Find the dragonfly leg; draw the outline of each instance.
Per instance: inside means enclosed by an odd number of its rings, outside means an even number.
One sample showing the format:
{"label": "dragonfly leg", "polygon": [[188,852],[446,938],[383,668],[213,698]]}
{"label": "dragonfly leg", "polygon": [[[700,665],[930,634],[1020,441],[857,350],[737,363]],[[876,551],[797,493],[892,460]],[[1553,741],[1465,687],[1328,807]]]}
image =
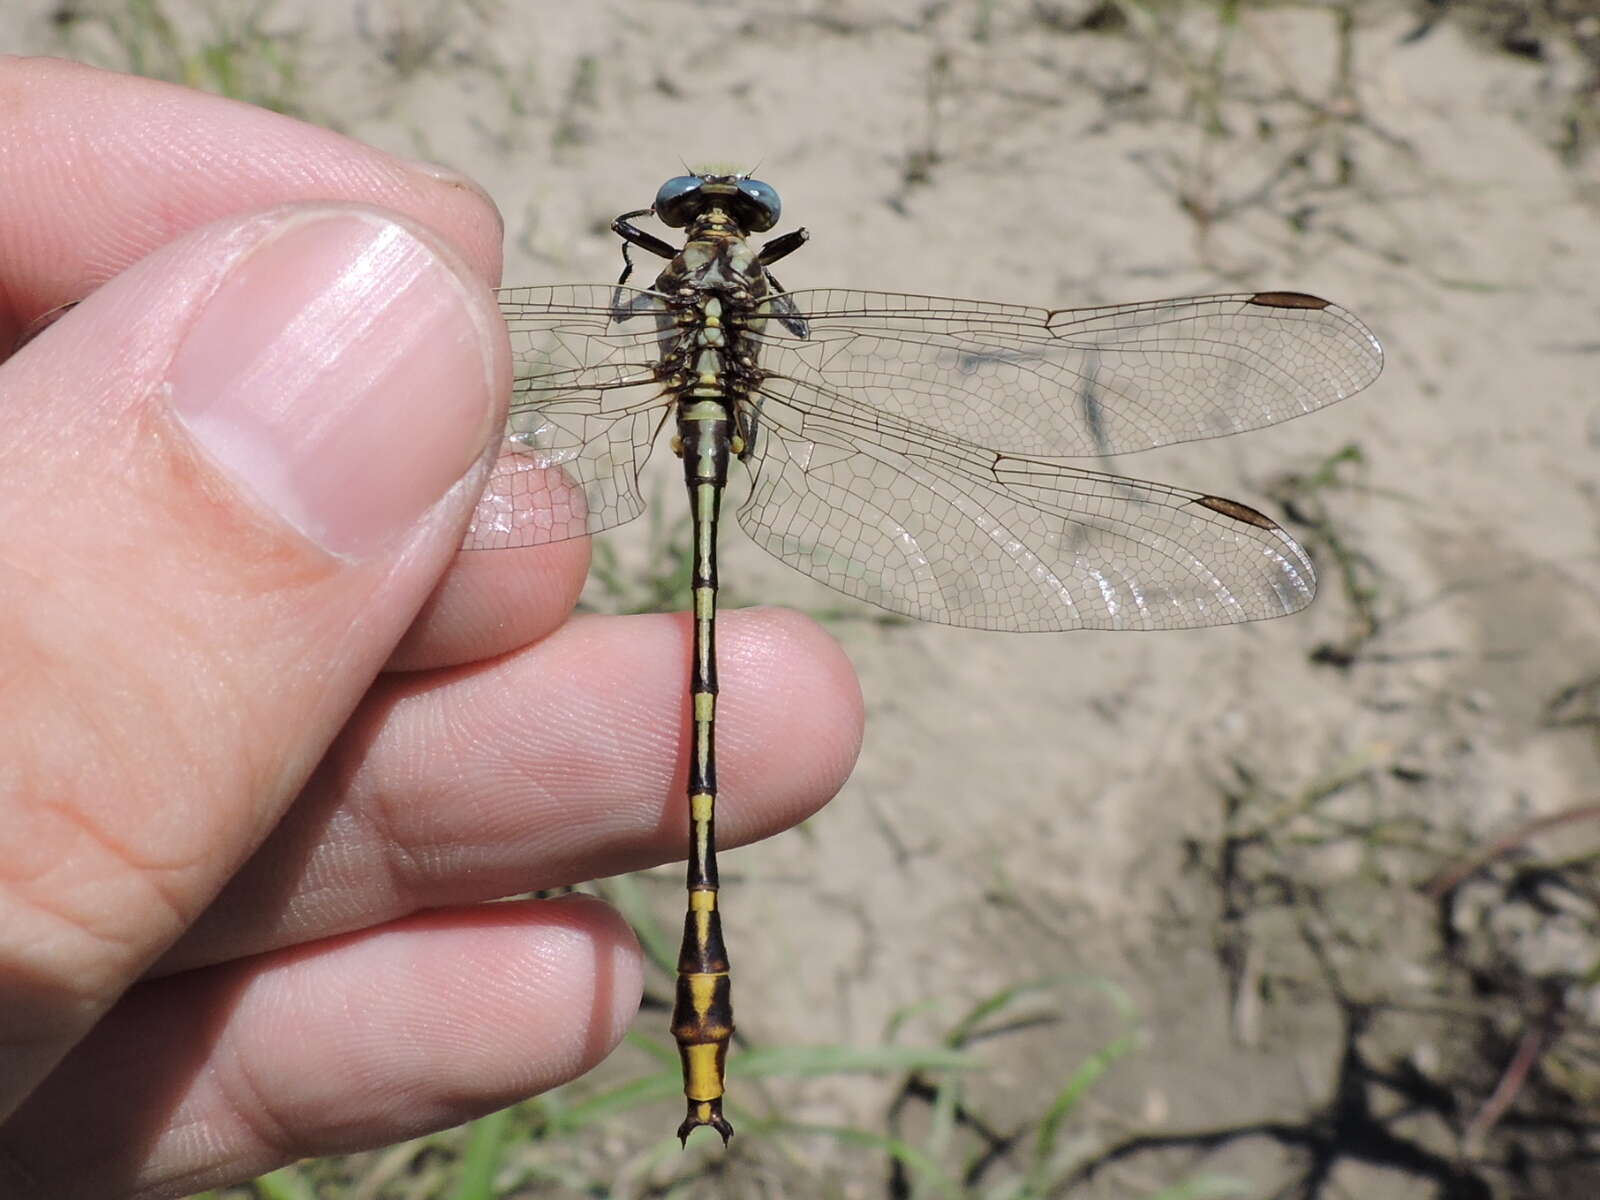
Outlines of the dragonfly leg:
{"label": "dragonfly leg", "polygon": [[751,405],[737,405],[734,412],[737,431],[737,438],[734,449],[740,459],[748,461],[755,452],[757,434],[759,430],[761,406],[764,402],[764,397],[758,393]]}
{"label": "dragonfly leg", "polygon": [[797,338],[805,339],[810,337],[810,324],[795,308],[781,284],[770,271],[763,271],[771,290],[770,296],[772,314]]}
{"label": "dragonfly leg", "polygon": [[758,260],[764,267],[796,251],[807,242],[810,236],[808,230],[802,227],[766,242],[761,248],[758,254]]}
{"label": "dragonfly leg", "polygon": [[620,215],[611,222],[611,230],[625,241],[622,248],[625,266],[617,285],[625,283],[634,268],[629,253],[629,244],[635,245],[663,258],[674,259],[679,251],[665,241],[638,228],[631,223],[633,219],[654,214],[652,209],[647,208],[628,212]]}

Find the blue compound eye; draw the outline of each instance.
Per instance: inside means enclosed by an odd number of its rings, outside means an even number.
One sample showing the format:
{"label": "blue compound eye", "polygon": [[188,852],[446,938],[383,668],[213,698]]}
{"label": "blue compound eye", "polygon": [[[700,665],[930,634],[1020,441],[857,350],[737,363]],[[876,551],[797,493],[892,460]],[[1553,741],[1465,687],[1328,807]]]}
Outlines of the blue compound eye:
{"label": "blue compound eye", "polygon": [[688,175],[669,179],[659,189],[653,205],[654,214],[667,226],[677,228],[687,226],[701,206],[699,194],[703,181],[700,176]]}
{"label": "blue compound eye", "polygon": [[739,193],[751,203],[747,210],[751,217],[748,226],[752,232],[763,232],[770,229],[778,222],[781,212],[781,200],[775,189],[762,181],[751,179],[743,179],[738,182]]}

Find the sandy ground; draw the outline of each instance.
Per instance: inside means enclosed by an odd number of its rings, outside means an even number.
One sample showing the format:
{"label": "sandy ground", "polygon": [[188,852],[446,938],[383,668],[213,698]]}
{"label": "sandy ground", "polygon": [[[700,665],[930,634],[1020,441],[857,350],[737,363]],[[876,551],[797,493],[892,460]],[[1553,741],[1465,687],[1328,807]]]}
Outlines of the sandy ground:
{"label": "sandy ground", "polygon": [[[1132,1025],[1139,1035],[1071,1115],[1062,1143],[1081,1160],[1118,1152],[1070,1195],[1143,1196],[1182,1180],[1230,1178],[1245,1196],[1600,1195],[1600,1175],[1566,1158],[1594,1145],[1558,1117],[1580,1118],[1595,949],[1592,892],[1560,874],[1562,903],[1529,898],[1527,866],[1586,872],[1592,817],[1530,839],[1440,903],[1422,885],[1496,837],[1595,800],[1600,629],[1597,480],[1600,446],[1600,151],[1563,157],[1557,144],[1583,64],[1556,38],[1543,61],[1512,55],[1448,22],[1427,29],[1401,4],[1249,10],[1232,26],[1198,4],[1180,21],[1162,5],[869,3],[315,4],[284,0],[264,19],[301,66],[287,93],[307,115],[386,148],[448,162],[482,180],[507,215],[508,282],[608,281],[620,265],[608,218],[645,203],[682,162],[757,163],[814,240],[780,272],[789,287],[834,284],[1071,306],[1244,288],[1296,288],[1337,299],[1369,322],[1388,350],[1387,372],[1368,392],[1322,413],[1255,434],[1123,459],[1118,469],[1239,498],[1281,518],[1318,556],[1324,592],[1309,612],[1263,625],[1167,634],[995,635],[875,621],[864,608],[831,623],[861,672],[870,713],[864,758],[841,798],[796,834],[730,855],[724,869],[742,1029],[755,1045],[880,1044],[894,1015],[914,1009],[897,1041],[931,1045],[975,1002],[1030,980],[1054,981],[1004,1012],[1043,1018],[982,1040],[962,1094],[974,1118],[999,1133],[1034,1127],[1075,1071]],[[888,1195],[881,1157],[824,1141],[777,1155],[752,1144],[697,1195]],[[836,1076],[763,1085],[794,1118],[923,1136],[930,1118],[920,1101],[885,1120],[898,1077]],[[830,610],[840,603],[731,534],[723,571],[735,595]],[[116,57],[102,27],[81,24],[64,44],[43,3],[12,4],[0,21],[8,47]],[[1504,1116],[1486,1105],[1521,1040],[1539,1055]],[[679,879],[669,870],[648,883],[670,923]],[[671,1124],[671,1107],[628,1116],[626,1124]],[[980,1184],[1016,1176],[1003,1154]],[[986,1144],[968,1127],[956,1140],[974,1154]],[[1360,457],[1317,475],[1345,447]]]}

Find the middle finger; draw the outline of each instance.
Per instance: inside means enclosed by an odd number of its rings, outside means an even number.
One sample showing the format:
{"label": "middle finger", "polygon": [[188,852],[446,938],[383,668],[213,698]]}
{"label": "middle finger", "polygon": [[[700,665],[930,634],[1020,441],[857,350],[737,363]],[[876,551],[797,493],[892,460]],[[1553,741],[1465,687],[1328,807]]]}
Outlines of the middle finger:
{"label": "middle finger", "polygon": [[[282,823],[152,973],[162,974],[364,928],[422,908],[478,901],[591,879],[682,857],[685,846],[689,622],[684,616],[578,617],[538,644],[491,663],[381,680]],[[719,830],[726,845],[742,844],[789,826],[815,811],[840,788],[860,748],[861,694],[839,645],[812,621],[785,609],[759,609],[724,613],[719,623]]]}

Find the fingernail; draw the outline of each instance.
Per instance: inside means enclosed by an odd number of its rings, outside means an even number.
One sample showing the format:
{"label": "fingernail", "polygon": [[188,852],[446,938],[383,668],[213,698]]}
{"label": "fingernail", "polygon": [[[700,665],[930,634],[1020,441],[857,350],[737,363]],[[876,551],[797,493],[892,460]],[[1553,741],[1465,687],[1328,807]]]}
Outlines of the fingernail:
{"label": "fingernail", "polygon": [[457,272],[414,234],[374,213],[300,214],[243,255],[206,303],[175,355],[169,374],[173,409],[208,455],[284,520],[333,554],[359,558],[396,541],[469,469],[483,448],[494,416],[492,327]]}

